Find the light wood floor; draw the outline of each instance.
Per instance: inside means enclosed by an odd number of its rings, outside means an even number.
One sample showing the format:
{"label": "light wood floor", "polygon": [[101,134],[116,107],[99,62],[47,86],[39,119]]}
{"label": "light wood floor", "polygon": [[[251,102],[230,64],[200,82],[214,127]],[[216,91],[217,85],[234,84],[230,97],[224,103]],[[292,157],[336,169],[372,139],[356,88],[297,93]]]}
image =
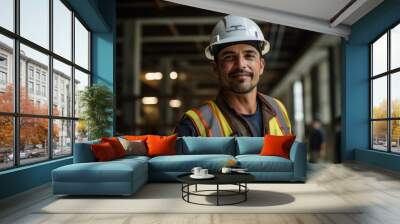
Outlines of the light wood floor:
{"label": "light wood floor", "polygon": [[49,185],[43,186],[28,192],[0,201],[0,223],[26,223],[30,224],[71,223],[82,223],[87,224],[91,223],[118,224],[159,224],[187,224],[214,224],[227,223],[231,224],[288,223],[302,223],[306,224],[321,223],[363,223],[396,224],[400,223],[400,174],[387,171],[356,163],[349,163],[345,164],[319,164],[310,166],[307,182],[319,184],[349,202],[362,202],[368,205],[363,208],[361,213],[352,214],[240,214],[120,214],[34,214],[35,209],[54,200]]}

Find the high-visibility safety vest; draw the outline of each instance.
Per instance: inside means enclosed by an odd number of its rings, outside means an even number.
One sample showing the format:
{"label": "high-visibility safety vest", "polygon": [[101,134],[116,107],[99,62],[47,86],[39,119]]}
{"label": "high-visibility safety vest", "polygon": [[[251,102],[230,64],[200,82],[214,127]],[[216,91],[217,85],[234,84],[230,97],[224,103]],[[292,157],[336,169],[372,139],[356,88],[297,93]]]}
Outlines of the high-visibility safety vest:
{"label": "high-visibility safety vest", "polygon": [[[209,101],[198,108],[191,109],[184,114],[189,118],[190,118],[196,129],[199,136],[207,137],[240,136],[241,131],[236,130],[233,124],[229,119],[229,117],[235,116],[231,113],[235,113],[232,109],[228,110],[225,108],[221,110],[224,105],[220,105],[220,108],[217,104],[218,101]],[[261,94],[257,94],[261,98],[260,103],[269,108],[272,113],[266,113],[262,111],[262,117],[270,116],[266,119],[263,119],[264,123],[263,126],[268,128],[264,128],[264,134],[277,135],[279,136],[291,134],[291,127],[289,117],[283,104],[274,98]]]}

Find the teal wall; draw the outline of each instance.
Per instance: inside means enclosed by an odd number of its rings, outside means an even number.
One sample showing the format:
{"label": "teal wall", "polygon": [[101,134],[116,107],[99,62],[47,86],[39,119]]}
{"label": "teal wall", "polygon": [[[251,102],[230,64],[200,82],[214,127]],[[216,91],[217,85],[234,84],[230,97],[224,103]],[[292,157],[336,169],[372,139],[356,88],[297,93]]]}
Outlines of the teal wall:
{"label": "teal wall", "polygon": [[[109,28],[109,32],[94,32],[91,39],[92,43],[92,67],[93,77],[92,79],[93,83],[100,83],[104,84],[109,87],[112,91],[114,96],[114,108],[115,108],[116,99],[115,98],[115,80],[116,48],[116,2],[108,0],[99,0],[98,3],[99,9],[102,14],[106,20],[107,24]],[[111,135],[115,135],[115,113],[113,113],[113,125],[109,131]]]}
{"label": "teal wall", "polygon": [[[116,8],[116,0],[66,0],[71,6],[80,16],[89,27],[92,32],[92,50],[91,54],[92,58],[92,63],[91,67],[93,75],[92,78],[93,83],[104,83],[114,91],[115,62]],[[51,171],[56,168],[62,166],[72,163],[72,157],[50,161],[38,164],[30,165],[14,169],[0,172],[0,199],[22,192],[47,183],[51,181]],[[114,130],[111,126],[110,131]]]}
{"label": "teal wall", "polygon": [[344,42],[344,54],[345,70],[343,94],[343,131],[342,160],[355,160],[393,170],[398,170],[400,165],[399,156],[393,155],[388,159],[387,153],[383,153],[375,151],[369,150],[369,136],[370,132],[369,115],[369,65],[369,44],[381,34],[385,32],[390,27],[400,21],[400,0],[386,0],[372,11],[361,19],[351,27],[351,35],[348,41]]}

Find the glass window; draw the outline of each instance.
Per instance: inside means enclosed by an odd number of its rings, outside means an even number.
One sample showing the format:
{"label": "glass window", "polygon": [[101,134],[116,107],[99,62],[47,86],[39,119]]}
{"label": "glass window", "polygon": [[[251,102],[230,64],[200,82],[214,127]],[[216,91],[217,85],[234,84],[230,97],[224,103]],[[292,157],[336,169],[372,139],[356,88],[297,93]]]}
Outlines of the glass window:
{"label": "glass window", "polygon": [[0,72],[3,78],[0,84],[0,111],[5,112],[14,112],[14,88],[13,77],[14,73],[11,65],[9,67],[10,62],[4,59],[8,58],[13,59],[13,40],[4,36],[0,34],[0,48],[0,54],[3,59],[1,61]]}
{"label": "glass window", "polygon": [[[21,68],[20,71],[20,78],[21,82],[20,89],[20,105],[21,113],[30,114],[37,114],[44,115],[48,114],[48,97],[43,97],[43,92],[40,85],[40,74],[41,76],[40,70],[44,71],[47,75],[48,71],[48,56],[22,44],[21,45],[21,55],[24,55],[24,57],[21,56],[20,63]],[[35,95],[29,95],[26,84],[26,63],[28,60],[31,66],[35,67],[37,74],[37,79],[39,79],[36,85]],[[28,99],[38,99],[39,96],[43,102],[39,105],[32,105]],[[48,85],[48,81],[46,81],[45,84]]]}
{"label": "glass window", "polygon": [[80,100],[80,96],[81,92],[85,89],[85,87],[89,86],[89,75],[80,71],[81,70],[76,69],[75,72],[75,95],[74,93],[75,99],[75,117],[79,117],[81,113]]}
{"label": "glass window", "polygon": [[1,0],[0,3],[0,26],[7,29],[11,31],[14,31],[14,21],[14,0]]}
{"label": "glass window", "polygon": [[72,154],[72,121],[70,120],[63,120],[57,119],[53,121],[53,157],[58,157],[70,155]]}
{"label": "glass window", "polygon": [[29,73],[29,79],[33,80],[34,79],[34,75],[33,68],[32,66],[29,66],[28,75]]}
{"label": "glass window", "polygon": [[373,42],[372,50],[373,54],[372,56],[372,60],[373,76],[380,74],[387,71],[387,34],[384,34],[383,36],[378,39],[374,44]]}
{"label": "glass window", "polygon": [[1,126],[0,131],[0,170],[7,168],[12,167],[14,163],[13,141],[14,134],[13,117],[9,116],[1,116],[0,114],[0,122]]}
{"label": "glass window", "polygon": [[21,162],[19,163],[24,164],[34,163],[40,161],[49,159],[48,148],[48,119],[39,118],[21,117],[20,120],[20,149],[19,153]]}
{"label": "glass window", "polygon": [[399,89],[400,85],[400,72],[398,72],[396,73],[391,75],[391,117],[394,118],[400,118],[400,93]]}
{"label": "glass window", "polygon": [[[400,25],[398,25],[389,30],[372,44],[370,45],[371,55],[371,91],[370,89],[371,97],[371,147],[376,150],[386,151],[394,153],[400,153],[400,92],[398,86],[400,86],[400,72],[396,71],[400,64],[398,56],[400,52],[400,38]],[[387,43],[389,40],[391,44],[388,47]],[[387,65],[389,61],[390,66]],[[390,36],[388,41],[389,34]]]}
{"label": "glass window", "polygon": [[373,80],[373,95],[372,93],[373,99],[372,98],[373,103],[373,118],[386,118],[387,116],[387,80],[386,76],[376,79]]}
{"label": "glass window", "polygon": [[89,70],[89,33],[79,20],[75,17],[75,63],[79,65],[84,68]]}
{"label": "glass window", "polygon": [[395,69],[400,67],[400,24],[391,30],[391,39],[390,37],[391,45],[390,53],[391,57],[391,69]]}
{"label": "glass window", "polygon": [[[71,74],[72,70],[71,66],[65,64],[55,59],[53,59],[53,76],[54,80],[53,87],[55,94],[53,94],[53,102],[57,102],[59,93],[58,90],[61,89],[60,94],[67,96],[68,102],[66,105],[66,114],[61,115],[71,117],[72,115],[72,107],[71,109],[72,101],[72,91],[69,89],[61,88],[59,87],[60,83],[72,83],[72,76]],[[60,115],[60,106],[63,106],[61,105],[53,105],[53,114],[56,115]],[[65,99],[60,99],[63,100]]]}
{"label": "glass window", "polygon": [[[0,170],[11,168],[22,165],[47,160],[52,156],[57,157],[72,155],[73,142],[76,136],[73,130],[75,126],[73,98],[76,97],[77,112],[76,116],[79,116],[79,92],[90,84],[90,33],[79,20],[77,15],[68,5],[68,1],[60,0],[0,0],[0,112],[11,113],[0,115]],[[18,61],[14,60],[14,41],[19,42]],[[18,135],[13,134],[15,119],[19,120]],[[15,78],[19,81],[19,94],[15,94]],[[19,13],[15,14],[15,3],[19,3]],[[53,58],[54,53],[64,59],[60,61]],[[87,139],[85,133],[79,133],[80,139]],[[14,67],[19,66],[19,74],[15,74]],[[73,81],[72,72],[76,70],[76,77]],[[50,78],[53,80],[52,89],[50,89]],[[54,109],[50,115],[49,105]],[[19,108],[18,112],[13,111],[15,107]],[[18,99],[14,99],[14,95],[19,95]],[[53,131],[48,133],[50,125]],[[16,141],[20,145],[11,145]],[[51,96],[54,104],[50,105]],[[54,44],[50,50],[50,43]],[[38,119],[35,115],[42,115]],[[14,157],[21,157],[16,161]],[[73,41],[76,47],[71,46]],[[20,30],[18,34],[13,31]],[[14,150],[18,156],[13,155]],[[15,35],[9,35],[9,31]],[[13,23],[19,21],[18,25]]]}
{"label": "glass window", "polygon": [[391,123],[391,151],[396,153],[400,153],[400,120],[392,120]]}
{"label": "glass window", "polygon": [[31,41],[47,49],[48,49],[49,45],[49,0],[34,0],[36,1],[28,0],[20,0],[20,32],[22,36]]}
{"label": "glass window", "polygon": [[372,122],[373,144],[373,148],[377,150],[386,151],[387,151],[387,121],[376,121]]}
{"label": "glass window", "polygon": [[7,60],[7,55],[3,54],[0,54],[0,67],[3,68],[7,68],[7,63],[8,65]]}
{"label": "glass window", "polygon": [[88,140],[88,131],[86,122],[82,120],[77,120],[79,121],[75,121],[75,142],[83,142]]}
{"label": "glass window", "polygon": [[29,81],[28,84],[29,94],[33,94],[34,92],[34,85],[32,81]]}
{"label": "glass window", "polygon": [[53,51],[66,59],[71,60],[72,36],[72,12],[59,0],[53,0],[53,39],[54,37],[53,44]]}

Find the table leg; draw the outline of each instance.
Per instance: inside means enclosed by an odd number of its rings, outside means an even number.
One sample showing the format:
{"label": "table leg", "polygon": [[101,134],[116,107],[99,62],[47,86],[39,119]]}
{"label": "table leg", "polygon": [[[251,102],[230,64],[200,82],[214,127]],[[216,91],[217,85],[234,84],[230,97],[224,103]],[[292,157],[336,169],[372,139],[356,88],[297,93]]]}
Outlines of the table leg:
{"label": "table leg", "polygon": [[197,186],[197,184],[195,184],[195,192],[197,192],[198,191]]}
{"label": "table leg", "polygon": [[247,191],[248,193],[247,185],[247,181],[245,184],[245,201],[247,201]]}
{"label": "table leg", "polygon": [[219,206],[219,184],[217,184],[217,206]]}

